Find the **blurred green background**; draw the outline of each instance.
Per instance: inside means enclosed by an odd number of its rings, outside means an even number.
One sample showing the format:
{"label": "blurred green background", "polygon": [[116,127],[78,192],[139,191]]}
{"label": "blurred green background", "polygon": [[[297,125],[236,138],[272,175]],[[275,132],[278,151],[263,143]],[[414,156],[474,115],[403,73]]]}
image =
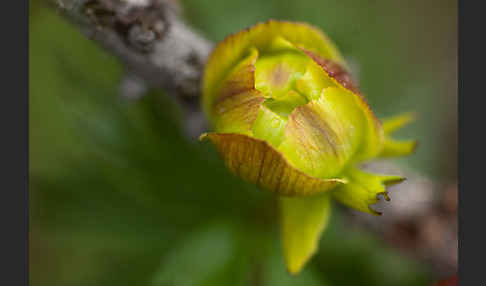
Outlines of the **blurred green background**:
{"label": "blurred green background", "polygon": [[[338,208],[334,208],[330,226],[323,237],[318,254],[298,277],[289,277],[284,269],[272,197],[229,175],[212,147],[184,139],[179,107],[161,91],[153,90],[140,101],[125,101],[118,96],[118,84],[123,72],[119,62],[85,37],[53,9],[47,9],[37,1],[30,1],[30,16],[30,275],[31,285],[293,285],[427,285],[432,281],[428,267],[398,252],[372,234],[348,227]],[[418,120],[398,134],[406,138],[417,138],[421,143],[415,155],[397,162],[437,181],[454,182],[457,178],[457,1],[441,0],[420,1],[282,0],[211,0],[183,0],[186,20],[212,41],[217,41],[240,29],[270,18],[306,21],[320,27],[335,41],[349,61],[372,108],[381,117],[411,110],[418,114]]]}

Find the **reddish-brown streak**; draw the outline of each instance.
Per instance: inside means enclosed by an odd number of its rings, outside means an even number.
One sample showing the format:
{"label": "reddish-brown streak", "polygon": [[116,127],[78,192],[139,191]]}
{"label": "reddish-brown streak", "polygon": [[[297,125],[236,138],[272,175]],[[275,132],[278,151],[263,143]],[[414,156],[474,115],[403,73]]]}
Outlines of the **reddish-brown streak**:
{"label": "reddish-brown streak", "polygon": [[[235,109],[239,107],[248,104],[250,101],[252,105],[257,105],[264,101],[264,98],[262,97],[256,97],[254,98],[250,98],[247,100],[243,101],[240,103],[236,105],[232,106],[232,109]],[[219,115],[221,115],[227,112],[229,111],[225,110],[222,112],[220,112],[216,107],[216,113]],[[219,101],[218,103],[220,103]]]}
{"label": "reddish-brown streak", "polygon": [[[238,72],[242,75],[234,79],[228,78],[224,83],[220,90],[220,95],[217,100],[219,101],[231,96],[245,91],[254,89],[254,75],[255,67],[252,65],[248,65]],[[246,71],[245,69],[250,69]]]}
{"label": "reddish-brown streak", "polygon": [[[297,137],[298,142],[299,140],[301,146],[305,146],[305,139],[307,134],[301,132],[303,129],[302,123],[296,120],[295,118],[295,114],[291,114],[292,122],[294,123],[295,127],[294,127],[296,131],[298,131],[300,135],[298,136]],[[307,155],[308,158],[312,158],[309,148],[303,148],[303,150]],[[312,169],[316,169],[314,167],[313,161],[311,160],[308,162],[313,166]],[[290,122],[289,122],[287,126],[290,127],[291,127]]]}
{"label": "reddish-brown streak", "polygon": [[299,48],[310,57],[319,65],[320,65],[327,74],[334,79],[342,86],[355,94],[360,97],[369,113],[374,119],[376,125],[380,126],[381,122],[372,111],[366,99],[360,91],[358,87],[354,82],[348,72],[337,63],[333,61],[328,59],[324,59],[315,53],[307,50],[303,48]]}
{"label": "reddish-brown streak", "polygon": [[350,90],[355,93],[359,94],[360,92],[357,86],[352,79],[347,71],[343,68],[337,63],[331,60],[322,58],[318,55],[311,51],[306,50],[302,48],[300,49],[314,60],[314,61],[324,69],[329,76],[333,78],[344,87]]}
{"label": "reddish-brown streak", "polygon": [[[262,158],[257,179],[256,183],[258,186],[261,178],[263,166],[264,166],[266,157],[268,150],[269,149],[263,148],[264,152]],[[263,146],[264,143],[259,144]]]}
{"label": "reddish-brown streak", "polygon": [[318,131],[323,135],[332,151],[335,157],[339,157],[339,153],[336,147],[336,140],[337,136],[327,123],[319,118],[311,109],[305,106],[301,106],[303,107],[299,107],[301,112],[303,116],[302,117],[305,121],[308,124]]}
{"label": "reddish-brown streak", "polygon": [[[278,180],[276,188],[276,190],[277,194],[280,190],[280,186],[282,182],[283,176],[283,174],[285,170],[285,166],[281,166],[281,168],[279,165],[280,169],[280,173],[278,177]],[[278,163],[282,164],[281,162]]]}
{"label": "reddish-brown streak", "polygon": [[283,68],[282,64],[279,64],[271,74],[270,79],[270,80],[273,85],[278,87],[284,84],[288,79],[290,75],[290,73]]}
{"label": "reddish-brown streak", "polygon": [[[271,160],[266,163],[270,166],[274,165],[273,164],[275,159],[276,158],[274,154],[272,152],[270,159],[268,160]],[[266,175],[267,178],[272,178],[273,172],[271,172],[275,169],[273,168],[267,168],[268,172]],[[272,181],[269,181],[269,185],[271,182]]]}
{"label": "reddish-brown streak", "polygon": [[297,173],[297,175],[294,181],[294,183],[291,189],[290,190],[291,194],[293,195],[297,193],[295,189],[296,189],[296,186],[298,186],[298,182],[301,176],[301,174]]}
{"label": "reddish-brown streak", "polygon": [[237,153],[235,157],[237,158],[237,167],[235,168],[235,172],[237,176],[240,176],[241,167],[243,164],[244,159],[244,155],[245,153],[243,151],[247,152],[246,151],[245,145],[237,145],[238,147],[236,151]]}

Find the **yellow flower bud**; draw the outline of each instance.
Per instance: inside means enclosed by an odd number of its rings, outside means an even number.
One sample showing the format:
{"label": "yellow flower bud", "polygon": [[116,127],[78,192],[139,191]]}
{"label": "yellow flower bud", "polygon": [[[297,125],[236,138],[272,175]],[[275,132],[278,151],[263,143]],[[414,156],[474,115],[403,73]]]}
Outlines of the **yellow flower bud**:
{"label": "yellow flower bud", "polygon": [[214,132],[203,134],[200,139],[208,139],[214,143],[229,169],[236,175],[265,189],[280,195],[282,237],[287,267],[290,273],[297,273],[316,250],[318,240],[327,222],[331,197],[362,211],[379,214],[368,206],[378,201],[377,194],[387,195],[385,185],[399,182],[403,178],[365,173],[356,168],[356,164],[374,158],[409,154],[415,148],[415,141],[398,141],[390,138],[389,134],[409,121],[409,115],[396,118],[382,125],[373,113],[346,68],[346,64],[333,43],[319,30],[307,24],[272,20],[265,23],[261,23],[230,36],[216,46],[207,63],[203,83],[203,107],[212,125]]}

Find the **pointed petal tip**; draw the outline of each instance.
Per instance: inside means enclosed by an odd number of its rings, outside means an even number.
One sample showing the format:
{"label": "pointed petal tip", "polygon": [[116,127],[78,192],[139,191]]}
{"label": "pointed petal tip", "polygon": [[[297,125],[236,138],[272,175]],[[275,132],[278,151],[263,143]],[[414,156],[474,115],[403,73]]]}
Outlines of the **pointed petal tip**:
{"label": "pointed petal tip", "polygon": [[394,157],[407,156],[414,153],[418,146],[418,140],[397,140],[390,137],[386,137],[383,148],[377,156],[377,158],[389,158]]}
{"label": "pointed petal tip", "polygon": [[405,177],[396,176],[383,180],[383,184],[387,187],[392,186],[396,184],[398,184],[406,180],[406,178]]}
{"label": "pointed petal tip", "polygon": [[303,267],[305,264],[305,262],[302,262],[298,264],[293,264],[289,265],[286,261],[287,265],[286,266],[286,270],[290,275],[295,276],[297,276],[301,271]]}
{"label": "pointed petal tip", "polygon": [[321,237],[329,222],[331,210],[331,198],[329,194],[321,194],[314,197],[294,198],[280,198],[281,239],[285,263],[287,271],[292,275],[298,274],[315,254],[318,249]]}
{"label": "pointed petal tip", "polygon": [[385,134],[391,134],[403,127],[414,121],[418,118],[418,116],[416,112],[410,111],[412,112],[405,112],[389,118],[385,118],[383,121],[383,128],[385,132]]}
{"label": "pointed petal tip", "polygon": [[317,242],[318,242],[320,238],[320,234],[319,234],[316,239],[316,240],[312,246],[313,247],[304,254],[306,255],[298,255],[298,256],[287,253],[283,256],[285,256],[285,260],[286,270],[289,274],[295,276],[299,274],[312,257],[313,257],[317,250]]}

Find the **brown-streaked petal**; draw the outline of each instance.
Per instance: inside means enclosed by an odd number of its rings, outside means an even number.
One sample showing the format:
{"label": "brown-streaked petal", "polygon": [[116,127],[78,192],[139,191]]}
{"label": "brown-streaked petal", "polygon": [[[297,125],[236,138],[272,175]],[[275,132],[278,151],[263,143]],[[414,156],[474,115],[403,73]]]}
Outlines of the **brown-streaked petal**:
{"label": "brown-streaked petal", "polygon": [[264,100],[260,92],[254,88],[255,84],[254,76],[255,70],[255,63],[258,57],[258,51],[252,48],[248,56],[232,69],[224,80],[220,84],[220,86],[216,94],[214,94],[208,111],[214,128],[217,132],[251,134],[251,126],[257,117],[259,109]]}
{"label": "brown-streaked petal", "polygon": [[[213,112],[214,105],[231,97],[251,90],[255,90],[255,64],[258,58],[259,52],[254,48],[252,48],[246,57],[242,59],[239,63],[228,71],[226,76],[219,82],[212,93],[206,94],[203,98],[203,107],[207,114],[214,115]],[[214,121],[211,115],[210,117],[211,121]]]}
{"label": "brown-streaked petal", "polygon": [[200,140],[208,139],[214,143],[219,152],[222,156],[225,163],[232,173],[262,188],[276,193],[280,195],[291,196],[305,196],[324,192],[329,190],[337,185],[346,183],[346,181],[338,178],[326,179],[320,179],[304,173],[294,167],[285,159],[281,153],[264,141],[240,134],[218,133],[206,133],[201,136]]}
{"label": "brown-streaked petal", "polygon": [[354,159],[355,162],[363,161],[375,157],[380,152],[383,147],[385,137],[381,122],[380,121],[371,109],[365,98],[360,91],[356,83],[352,79],[350,75],[340,64],[335,61],[321,57],[316,53],[301,47],[300,49],[318,64],[336,84],[337,86],[350,91],[355,95],[355,100],[363,110],[367,118],[368,124],[368,135],[366,139],[363,143],[360,150],[355,154],[357,155]]}
{"label": "brown-streaked petal", "polygon": [[355,93],[360,93],[359,89],[357,85],[354,81],[349,73],[340,65],[336,62],[332,60],[323,58],[316,53],[306,49],[300,47],[300,49],[320,66],[321,66],[328,75],[328,76],[332,78],[345,88],[350,90]]}
{"label": "brown-streaked petal", "polygon": [[362,141],[364,115],[362,111],[356,103],[351,92],[335,87],[328,87],[322,91],[320,98],[294,109],[289,118],[286,126],[284,139],[279,147],[279,151],[285,154],[286,158],[302,171],[315,177],[324,178],[334,177],[339,174],[345,165],[349,162]]}
{"label": "brown-streaked petal", "polygon": [[203,92],[203,98],[205,111],[208,111],[219,84],[227,75],[231,68],[239,63],[246,55],[251,48],[255,48],[262,53],[273,47],[272,44],[276,37],[282,37],[296,46],[305,48],[316,53],[322,57],[333,59],[337,62],[344,64],[344,60],[337,49],[334,43],[320,30],[306,23],[283,21],[270,20],[263,23],[259,23],[247,29],[242,30],[234,34],[227,37],[217,45],[209,57],[205,69],[202,88]]}
{"label": "brown-streaked petal", "polygon": [[259,91],[255,90],[250,90],[241,93],[222,98],[222,100],[217,102],[214,106],[212,111],[214,128],[215,131],[225,133],[237,133],[251,135],[251,128],[253,123],[257,117],[260,108],[264,100]]}
{"label": "brown-streaked petal", "polygon": [[255,65],[259,54],[257,50],[253,48],[248,56],[235,66],[225,79],[222,81],[216,100],[220,100],[224,98],[250,90],[255,89]]}

